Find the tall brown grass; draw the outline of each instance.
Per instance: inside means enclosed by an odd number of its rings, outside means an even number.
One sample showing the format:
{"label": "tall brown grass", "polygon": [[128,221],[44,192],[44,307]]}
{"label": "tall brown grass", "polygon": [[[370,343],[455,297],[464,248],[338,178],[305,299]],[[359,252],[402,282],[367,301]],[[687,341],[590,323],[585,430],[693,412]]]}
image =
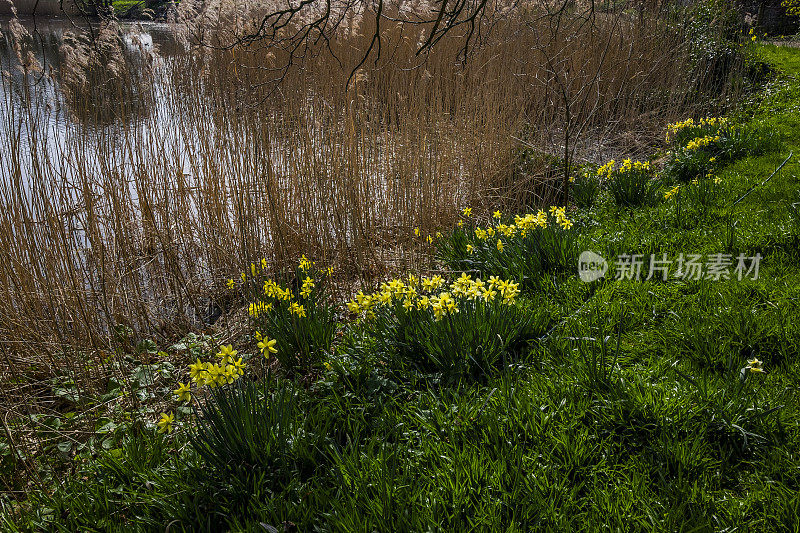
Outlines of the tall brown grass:
{"label": "tall brown grass", "polygon": [[[373,279],[393,268],[423,265],[425,244],[412,237],[416,226],[426,235],[452,224],[463,206],[522,208],[559,199],[564,162],[601,161],[606,155],[635,151],[659,136],[663,124],[693,110],[696,90],[682,36],[660,13],[607,12],[587,18],[565,16],[558,24],[538,10],[521,10],[494,25],[466,61],[457,59],[463,43],[455,32],[426,55],[416,55],[422,29],[385,24],[380,60],[371,57],[347,87],[347,80],[367,47],[372,32],[367,17],[362,28],[340,32],[327,50],[318,45],[288,69],[286,52],[256,45],[222,49],[180,43],[156,56],[131,55],[113,34],[94,50],[73,39],[51,81],[62,95],[57,101],[13,96],[33,83],[28,75],[6,78],[7,109],[0,166],[0,342],[6,368],[2,373],[6,394],[44,404],[49,396],[29,383],[67,374],[88,394],[102,388],[111,369],[107,356],[120,350],[112,331],[118,323],[134,329],[136,337],[171,338],[209,323],[217,307],[228,311],[235,301],[223,283],[264,256],[275,271],[293,263],[302,254],[334,266],[340,279]],[[72,117],[58,129],[48,117],[62,105]],[[114,71],[102,67],[113,58]]]}

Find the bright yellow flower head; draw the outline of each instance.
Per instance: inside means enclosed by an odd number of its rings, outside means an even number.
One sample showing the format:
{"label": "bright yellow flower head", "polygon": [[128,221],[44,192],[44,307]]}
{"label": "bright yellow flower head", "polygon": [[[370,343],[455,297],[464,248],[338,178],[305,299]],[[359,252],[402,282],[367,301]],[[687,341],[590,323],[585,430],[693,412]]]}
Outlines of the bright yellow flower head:
{"label": "bright yellow flower head", "polygon": [[263,337],[263,340],[256,345],[261,351],[264,357],[269,358],[269,353],[277,353],[278,351],[275,347],[276,343],[276,339],[271,339],[271,340],[267,337]]}
{"label": "bright yellow flower head", "polygon": [[246,363],[243,362],[241,357],[236,360],[233,361],[231,365],[233,369],[238,375],[239,376],[243,375],[245,366],[246,368]]}
{"label": "bright yellow flower head", "polygon": [[157,423],[158,429],[158,433],[170,433],[173,429],[174,415],[171,411],[171,414],[161,413],[161,418]]}
{"label": "bright yellow flower head", "polygon": [[498,219],[500,219],[502,215],[500,211],[498,210],[496,210],[493,214],[493,218],[500,220]]}
{"label": "bright yellow flower head", "polygon": [[186,384],[179,382],[179,388],[174,390],[174,393],[177,397],[179,401],[183,401],[188,402],[191,400],[191,394],[190,390],[191,390],[190,384]]}
{"label": "bright yellow flower head", "polygon": [[609,178],[613,171],[616,164],[616,160],[611,160],[597,169],[597,175],[601,177],[605,176]]}
{"label": "bright yellow flower head", "polygon": [[192,381],[202,384],[205,381],[203,375],[205,372],[206,367],[206,363],[200,361],[199,357],[196,362],[196,363],[189,365],[190,377]]}
{"label": "bright yellow flower head", "polygon": [[234,280],[231,278],[232,279],[228,279],[226,283],[228,288],[228,289],[233,290],[235,286]]}
{"label": "bright yellow flower head", "polygon": [[675,186],[675,187],[671,189],[664,194],[664,199],[668,199],[677,194],[678,194],[679,190],[680,190],[680,186]]}
{"label": "bright yellow flower head", "polygon": [[290,314],[295,314],[301,318],[306,317],[306,313],[303,305],[297,304],[296,302],[292,302],[289,307]]}
{"label": "bright yellow flower head", "polygon": [[229,357],[233,357],[239,352],[233,349],[233,346],[229,344],[230,345],[221,346],[220,351],[216,354],[220,357],[224,359]]}
{"label": "bright yellow flower head", "polygon": [[469,207],[463,208],[462,215],[466,217],[470,217],[472,213],[472,209]]}

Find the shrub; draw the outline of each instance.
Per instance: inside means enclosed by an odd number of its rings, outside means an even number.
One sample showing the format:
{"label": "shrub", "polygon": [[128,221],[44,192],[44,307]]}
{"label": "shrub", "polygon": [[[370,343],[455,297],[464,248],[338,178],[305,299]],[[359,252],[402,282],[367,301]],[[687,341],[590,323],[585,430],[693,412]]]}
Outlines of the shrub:
{"label": "shrub", "polygon": [[741,33],[740,16],[733,3],[725,0],[701,0],[693,4],[689,9],[689,16],[683,29],[686,33],[689,46],[689,54],[692,67],[691,77],[694,81],[694,87],[709,96],[719,96],[719,91],[716,95],[709,94],[724,89],[744,61],[738,41]]}

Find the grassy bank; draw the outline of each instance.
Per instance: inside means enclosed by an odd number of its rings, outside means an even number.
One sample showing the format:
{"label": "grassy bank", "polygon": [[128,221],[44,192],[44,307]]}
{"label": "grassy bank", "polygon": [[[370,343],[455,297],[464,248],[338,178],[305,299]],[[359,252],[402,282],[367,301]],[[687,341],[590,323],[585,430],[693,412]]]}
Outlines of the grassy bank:
{"label": "grassy bank", "polygon": [[[246,331],[227,330],[238,355],[219,350],[220,339],[196,335],[174,346],[136,345],[137,371],[126,384],[109,380],[107,396],[86,409],[99,413],[93,446],[84,439],[51,442],[54,467],[73,469],[62,484],[53,481],[47,468],[16,482],[15,490],[28,496],[0,500],[3,529],[121,530],[386,531],[538,530],[705,531],[733,530],[794,531],[800,526],[799,328],[796,321],[800,291],[800,167],[800,50],[763,46],[758,52],[781,73],[729,119],[730,127],[672,140],[648,167],[622,164],[588,168],[574,179],[573,191],[584,190],[581,205],[543,214],[499,213],[482,220],[463,210],[459,225],[440,236],[431,235],[441,264],[452,266],[441,281],[404,278],[384,287],[363,287],[362,296],[333,310],[321,296],[327,278],[322,266],[303,265],[280,290],[294,293],[288,301],[271,284],[265,292],[258,265],[230,284],[256,304]],[[612,279],[613,263],[622,253],[661,257],[730,255],[729,277],[648,279]],[[577,252],[593,250],[610,262],[607,277],[587,284],[574,275]],[[4,476],[26,467],[14,429],[8,427],[2,445]],[[758,274],[735,271],[737,257],[760,257]],[[80,386],[64,384],[65,405],[81,405]],[[184,403],[172,395],[179,383],[189,384],[192,399]],[[137,410],[114,411],[129,394],[136,398]],[[57,422],[41,419],[37,425],[45,437]],[[707,147],[687,148],[690,142],[710,136]],[[426,245],[426,232],[408,237]],[[655,176],[657,190],[640,185]],[[161,413],[175,417],[156,425]]]}

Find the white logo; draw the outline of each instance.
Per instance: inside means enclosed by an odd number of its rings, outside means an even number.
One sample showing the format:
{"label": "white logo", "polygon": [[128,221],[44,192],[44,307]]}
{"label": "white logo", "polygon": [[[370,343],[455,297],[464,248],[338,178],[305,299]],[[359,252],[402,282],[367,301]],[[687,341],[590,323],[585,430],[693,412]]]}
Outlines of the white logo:
{"label": "white logo", "polygon": [[598,254],[591,251],[584,251],[579,255],[578,266],[579,276],[582,281],[587,282],[591,282],[604,277],[604,276],[608,269],[608,263],[603,257]]}

